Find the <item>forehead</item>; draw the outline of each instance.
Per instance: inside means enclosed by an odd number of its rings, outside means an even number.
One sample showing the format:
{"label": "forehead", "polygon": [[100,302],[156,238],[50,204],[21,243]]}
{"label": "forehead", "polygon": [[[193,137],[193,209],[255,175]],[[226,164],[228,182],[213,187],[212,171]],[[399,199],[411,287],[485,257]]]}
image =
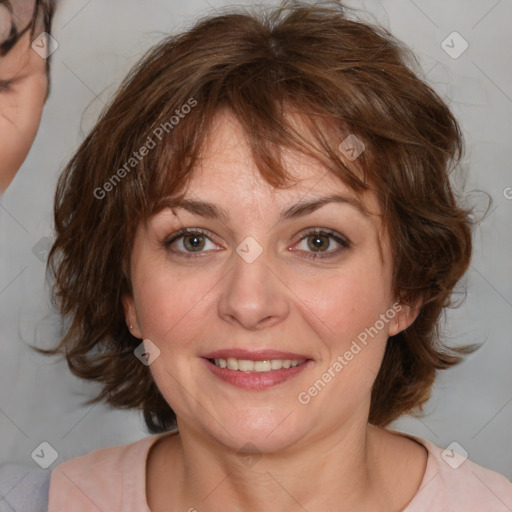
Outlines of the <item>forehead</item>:
{"label": "forehead", "polygon": [[293,182],[285,188],[275,188],[263,179],[253,158],[250,145],[243,127],[229,111],[222,111],[215,116],[207,134],[197,163],[192,170],[186,197],[193,199],[199,198],[222,203],[227,207],[240,203],[261,209],[275,206],[299,199],[304,202],[315,198],[336,195],[345,197],[347,202],[360,207],[362,213],[376,213],[380,211],[376,197],[371,193],[358,194],[331,171],[310,155],[299,153],[288,148],[280,148],[282,165],[293,178]]}

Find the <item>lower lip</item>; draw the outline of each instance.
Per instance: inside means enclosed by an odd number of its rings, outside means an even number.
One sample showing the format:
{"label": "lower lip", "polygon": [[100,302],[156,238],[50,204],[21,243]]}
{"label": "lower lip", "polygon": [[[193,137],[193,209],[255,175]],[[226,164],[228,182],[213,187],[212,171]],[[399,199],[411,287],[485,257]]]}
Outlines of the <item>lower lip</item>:
{"label": "lower lip", "polygon": [[262,390],[287,381],[301,372],[313,362],[309,360],[295,367],[284,368],[267,372],[251,372],[235,371],[224,368],[220,368],[206,359],[203,359],[212,373],[217,377],[226,382],[239,388],[255,390]]}

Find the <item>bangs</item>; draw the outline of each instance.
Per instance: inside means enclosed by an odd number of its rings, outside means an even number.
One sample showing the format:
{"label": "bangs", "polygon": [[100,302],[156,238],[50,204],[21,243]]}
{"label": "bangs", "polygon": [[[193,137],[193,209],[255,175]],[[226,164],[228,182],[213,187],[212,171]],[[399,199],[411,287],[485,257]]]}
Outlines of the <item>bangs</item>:
{"label": "bangs", "polygon": [[223,91],[223,97],[206,97],[199,95],[190,99],[179,108],[171,111],[180,112],[183,106],[192,103],[197,105],[195,110],[191,110],[167,134],[165,128],[165,115],[158,119],[151,137],[158,146],[140,165],[133,178],[139,206],[138,213],[140,220],[145,220],[169,204],[170,199],[182,199],[196,168],[206,153],[206,145],[214,127],[216,117],[225,114],[232,116],[241,126],[250,149],[253,160],[262,178],[270,185],[277,189],[285,188],[301,182],[301,178],[284,166],[282,156],[283,150],[314,159],[329,173],[335,175],[358,194],[368,189],[367,155],[361,154],[357,161],[350,161],[340,149],[340,143],[354,134],[328,113],[316,110],[313,106],[301,105],[284,96],[276,100],[277,95],[270,92],[264,97],[260,94],[259,99],[270,100],[264,106],[243,96],[236,88],[232,96],[229,90]]}

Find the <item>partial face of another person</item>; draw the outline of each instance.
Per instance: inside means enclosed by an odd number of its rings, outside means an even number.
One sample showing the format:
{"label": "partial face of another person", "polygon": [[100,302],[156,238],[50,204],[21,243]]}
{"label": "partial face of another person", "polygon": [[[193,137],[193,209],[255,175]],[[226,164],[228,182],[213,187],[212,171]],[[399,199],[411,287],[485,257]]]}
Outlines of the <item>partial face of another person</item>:
{"label": "partial face of another person", "polygon": [[[225,218],[210,216],[211,208],[193,211],[178,207],[164,209],[139,226],[135,236],[130,269],[134,296],[124,297],[126,320],[133,325],[132,335],[151,340],[161,353],[149,367],[157,385],[177,415],[179,424],[235,450],[250,442],[263,452],[279,451],[303,443],[317,442],[341,427],[360,429],[366,425],[372,386],[379,369],[388,337],[405,327],[404,310],[398,311],[392,292],[392,263],[387,235],[379,241],[380,218],[378,203],[373,195],[364,195],[362,205],[369,215],[356,206],[358,199],[353,191],[314,160],[291,152],[283,153],[285,167],[301,180],[287,189],[275,189],[260,176],[239,123],[225,112],[217,116],[185,196],[189,201],[206,202],[225,212]],[[292,206],[335,194],[345,199],[300,212]],[[366,346],[361,341],[363,332],[367,333]],[[371,337],[365,330],[374,327]],[[188,234],[178,233],[186,227]]]}
{"label": "partial face of another person", "polygon": [[[31,47],[31,32],[29,29],[6,55],[0,56],[0,193],[5,191],[27,156],[37,133],[48,88],[48,80],[45,60],[38,55]],[[5,5],[0,3],[0,43],[6,40],[11,32],[13,24],[20,33],[31,21],[35,4],[34,0],[15,0],[11,2],[13,13]],[[44,30],[37,26],[35,36]]]}

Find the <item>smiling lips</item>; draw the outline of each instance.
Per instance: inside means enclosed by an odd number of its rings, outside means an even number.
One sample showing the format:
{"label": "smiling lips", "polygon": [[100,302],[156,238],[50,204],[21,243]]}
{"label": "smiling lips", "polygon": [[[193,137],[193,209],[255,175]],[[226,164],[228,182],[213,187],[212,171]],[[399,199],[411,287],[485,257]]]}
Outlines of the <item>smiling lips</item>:
{"label": "smiling lips", "polygon": [[211,372],[222,380],[237,387],[261,390],[285,382],[306,368],[312,360],[301,354],[288,353],[271,350],[250,351],[242,350],[222,350],[205,355],[204,358]]}

